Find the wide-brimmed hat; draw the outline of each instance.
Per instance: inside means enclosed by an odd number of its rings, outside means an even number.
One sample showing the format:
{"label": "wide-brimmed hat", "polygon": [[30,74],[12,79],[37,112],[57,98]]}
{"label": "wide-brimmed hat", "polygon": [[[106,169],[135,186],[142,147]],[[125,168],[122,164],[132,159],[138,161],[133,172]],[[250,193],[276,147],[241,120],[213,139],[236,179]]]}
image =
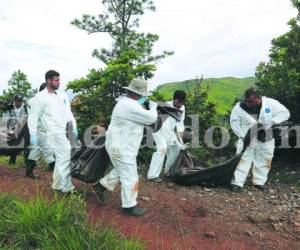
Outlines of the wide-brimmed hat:
{"label": "wide-brimmed hat", "polygon": [[134,78],[131,82],[129,86],[128,87],[124,87],[124,89],[128,90],[142,96],[150,96],[153,94],[149,91],[148,90],[148,83],[142,79],[136,78]]}

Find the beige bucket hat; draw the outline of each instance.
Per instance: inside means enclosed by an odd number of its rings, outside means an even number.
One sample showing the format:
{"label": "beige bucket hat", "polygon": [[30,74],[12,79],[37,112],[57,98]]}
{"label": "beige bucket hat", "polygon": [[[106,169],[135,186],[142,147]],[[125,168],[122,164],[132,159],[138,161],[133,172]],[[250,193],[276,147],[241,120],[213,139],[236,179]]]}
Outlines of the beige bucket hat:
{"label": "beige bucket hat", "polygon": [[142,96],[150,96],[153,94],[149,91],[148,90],[148,83],[142,79],[136,78],[134,78],[131,82],[129,86],[128,87],[124,87],[124,89],[128,90]]}

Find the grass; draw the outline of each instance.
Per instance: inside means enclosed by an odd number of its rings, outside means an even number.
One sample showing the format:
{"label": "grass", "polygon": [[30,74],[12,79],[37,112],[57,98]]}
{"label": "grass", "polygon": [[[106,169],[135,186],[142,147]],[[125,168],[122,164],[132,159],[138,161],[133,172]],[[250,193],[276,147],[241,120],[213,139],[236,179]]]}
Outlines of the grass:
{"label": "grass", "polygon": [[[223,115],[227,113],[231,109],[236,98],[241,98],[245,90],[250,87],[254,86],[256,79],[255,77],[241,78],[227,77],[222,78],[212,78],[204,79],[202,87],[203,89],[207,89],[208,93],[208,100],[216,105],[217,112]],[[163,95],[167,100],[172,99],[172,96],[175,90],[179,89],[187,91],[193,91],[195,84],[195,80],[187,80],[187,81],[168,83],[160,85],[157,89],[159,93]]]}
{"label": "grass", "polygon": [[8,165],[12,167],[13,168],[19,168],[23,166],[25,166],[24,158],[23,155],[19,155],[17,158],[16,163],[15,165],[11,165],[7,162],[9,162],[9,158],[11,157],[7,156],[0,156],[0,166],[8,166]]}
{"label": "grass", "polygon": [[68,198],[60,199],[56,197],[53,200],[49,201],[39,195],[34,200],[24,201],[5,193],[0,195],[0,249],[36,249],[77,250],[88,249],[92,250],[109,249],[123,250],[140,249],[144,249],[143,244],[137,240],[131,239],[126,239],[122,237],[112,229],[103,229],[100,225],[93,227],[86,221],[85,204],[81,199],[75,196]]}
{"label": "grass", "polygon": [[[0,156],[0,166],[8,166],[13,169],[24,168],[25,168],[25,162],[24,158],[23,153],[22,153],[18,155],[16,162],[16,164],[9,164],[9,156]],[[44,160],[42,156],[41,158],[38,162],[38,167],[41,168],[45,169],[47,168],[47,164]]]}

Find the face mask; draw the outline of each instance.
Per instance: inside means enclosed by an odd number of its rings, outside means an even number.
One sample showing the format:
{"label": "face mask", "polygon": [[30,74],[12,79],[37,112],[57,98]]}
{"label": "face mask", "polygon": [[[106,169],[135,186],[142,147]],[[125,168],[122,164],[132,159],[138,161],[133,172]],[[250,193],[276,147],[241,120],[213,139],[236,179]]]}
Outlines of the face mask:
{"label": "face mask", "polygon": [[147,97],[142,97],[138,100],[137,100],[140,105],[143,105],[147,99]]}

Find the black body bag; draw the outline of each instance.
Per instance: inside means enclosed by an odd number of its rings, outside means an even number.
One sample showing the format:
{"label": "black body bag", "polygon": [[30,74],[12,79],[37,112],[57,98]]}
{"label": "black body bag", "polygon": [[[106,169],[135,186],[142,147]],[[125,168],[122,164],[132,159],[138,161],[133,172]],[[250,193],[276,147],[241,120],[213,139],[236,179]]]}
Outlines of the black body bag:
{"label": "black body bag", "polygon": [[[163,102],[159,102],[157,107],[158,117],[156,122],[146,127],[150,127],[153,131],[151,132],[156,132],[161,128],[164,121],[169,117],[171,117],[175,119],[176,121],[180,121],[183,112],[180,110],[170,106],[169,104]],[[146,107],[147,110],[150,110],[148,109],[150,108]]]}
{"label": "black body bag", "polygon": [[[256,123],[252,128],[249,129],[245,137],[244,142],[244,147],[241,153],[230,159],[225,163],[214,166],[208,166],[202,162],[198,160],[187,151],[185,150],[181,151],[177,159],[174,163],[170,170],[171,177],[173,178],[174,182],[180,185],[186,186],[197,185],[214,187],[219,186],[223,186],[230,185],[231,180],[236,169],[240,161],[243,154],[249,145],[253,137],[257,136],[259,140],[263,142],[271,140],[264,135],[269,133],[263,134]],[[281,130],[279,128],[285,124],[279,124],[281,125],[276,125],[271,128],[273,131],[271,139],[274,137],[276,139],[280,138]],[[287,124],[287,128],[291,125]]]}
{"label": "black body bag", "polygon": [[188,186],[197,185],[210,187],[223,186],[229,185],[232,178],[235,170],[237,166],[240,161],[242,154],[237,155],[223,164],[212,166],[211,167],[204,163],[200,161],[193,156],[186,150],[182,150],[170,170],[171,176],[176,184],[184,186]]}
{"label": "black body bag", "polygon": [[71,163],[71,176],[82,181],[86,183],[92,183],[97,181],[104,176],[107,169],[110,161],[104,145],[105,143],[105,136],[99,136],[94,139],[88,146],[85,145],[78,149],[76,149],[72,152]]}

